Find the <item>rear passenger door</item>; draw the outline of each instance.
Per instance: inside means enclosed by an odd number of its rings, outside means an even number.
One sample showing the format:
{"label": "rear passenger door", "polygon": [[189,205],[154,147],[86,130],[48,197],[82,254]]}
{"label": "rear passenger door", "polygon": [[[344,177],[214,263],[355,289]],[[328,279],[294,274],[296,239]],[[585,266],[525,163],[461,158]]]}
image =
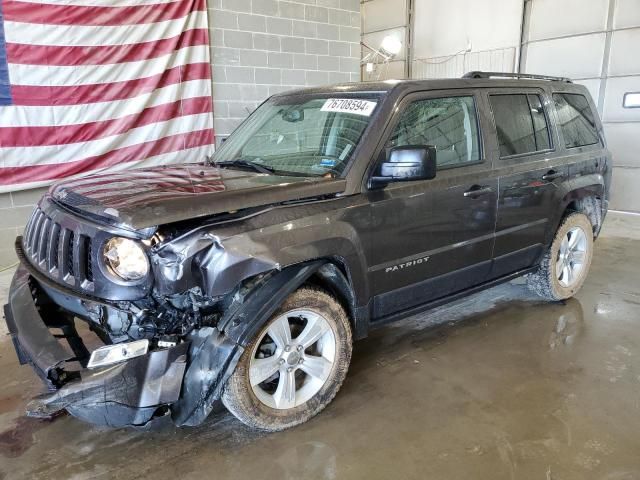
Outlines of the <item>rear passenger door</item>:
{"label": "rear passenger door", "polygon": [[499,180],[498,212],[493,264],[491,276],[498,277],[532,265],[543,250],[547,231],[555,213],[560,182],[567,176],[567,166],[555,156],[556,133],[549,115],[549,98],[542,89],[495,89],[487,92],[495,129],[493,154],[494,164]]}

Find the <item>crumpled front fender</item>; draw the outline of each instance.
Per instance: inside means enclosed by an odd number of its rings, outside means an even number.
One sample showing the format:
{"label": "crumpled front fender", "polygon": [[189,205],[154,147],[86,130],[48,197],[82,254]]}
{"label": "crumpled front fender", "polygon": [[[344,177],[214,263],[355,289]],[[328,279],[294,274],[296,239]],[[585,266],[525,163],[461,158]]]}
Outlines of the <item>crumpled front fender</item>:
{"label": "crumpled front fender", "polygon": [[173,417],[175,424],[194,426],[203,422],[212,410],[215,401],[221,397],[225,383],[233,372],[245,348],[285,299],[327,262],[319,260],[290,267],[284,270],[265,277],[244,294],[238,292],[216,328],[201,328],[190,337],[191,346],[189,354],[190,362],[184,377],[181,399],[172,406]]}
{"label": "crumpled front fender", "polygon": [[[158,294],[167,295],[186,290],[198,285],[207,296],[214,298],[223,296],[233,291],[241,281],[256,275],[281,268],[280,264],[266,255],[258,254],[258,246],[244,245],[245,250],[241,251],[225,243],[223,239],[204,231],[196,231],[197,238],[190,235],[167,244],[152,254],[151,259],[155,266],[155,288]],[[250,239],[244,240],[250,243]]]}

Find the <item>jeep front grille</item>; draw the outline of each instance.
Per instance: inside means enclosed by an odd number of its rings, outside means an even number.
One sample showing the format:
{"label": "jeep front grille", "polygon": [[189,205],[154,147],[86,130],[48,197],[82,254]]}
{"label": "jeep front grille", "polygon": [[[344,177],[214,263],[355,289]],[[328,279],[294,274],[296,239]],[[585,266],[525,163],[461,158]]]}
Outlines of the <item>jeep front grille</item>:
{"label": "jeep front grille", "polygon": [[89,291],[93,291],[93,271],[91,249],[91,238],[64,227],[57,223],[39,207],[36,208],[25,230],[23,241],[23,252],[32,265],[54,280]]}

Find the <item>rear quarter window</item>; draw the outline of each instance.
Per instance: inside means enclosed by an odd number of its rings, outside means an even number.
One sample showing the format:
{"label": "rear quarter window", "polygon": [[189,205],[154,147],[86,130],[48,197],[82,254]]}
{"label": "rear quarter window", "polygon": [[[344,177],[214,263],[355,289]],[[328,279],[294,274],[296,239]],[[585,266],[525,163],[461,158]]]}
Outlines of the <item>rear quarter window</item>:
{"label": "rear quarter window", "polygon": [[564,138],[566,148],[573,148],[583,146],[591,145],[599,143],[599,139],[596,126],[595,117],[593,112],[586,97],[580,94],[558,93],[553,93],[553,99],[558,115],[560,129]]}
{"label": "rear quarter window", "polygon": [[495,123],[501,157],[506,157],[542,151],[550,149],[551,145],[547,118],[539,94],[490,94],[490,101]]}

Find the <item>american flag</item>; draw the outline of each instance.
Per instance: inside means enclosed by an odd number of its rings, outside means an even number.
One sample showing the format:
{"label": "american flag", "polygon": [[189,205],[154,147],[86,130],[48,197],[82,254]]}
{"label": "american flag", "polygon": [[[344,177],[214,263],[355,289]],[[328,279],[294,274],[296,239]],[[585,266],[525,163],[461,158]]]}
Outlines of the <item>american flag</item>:
{"label": "american flag", "polygon": [[208,40],[206,0],[0,0],[0,192],[43,186],[62,178],[85,175],[92,172],[121,170],[134,167],[201,160],[213,150],[211,75]]}

